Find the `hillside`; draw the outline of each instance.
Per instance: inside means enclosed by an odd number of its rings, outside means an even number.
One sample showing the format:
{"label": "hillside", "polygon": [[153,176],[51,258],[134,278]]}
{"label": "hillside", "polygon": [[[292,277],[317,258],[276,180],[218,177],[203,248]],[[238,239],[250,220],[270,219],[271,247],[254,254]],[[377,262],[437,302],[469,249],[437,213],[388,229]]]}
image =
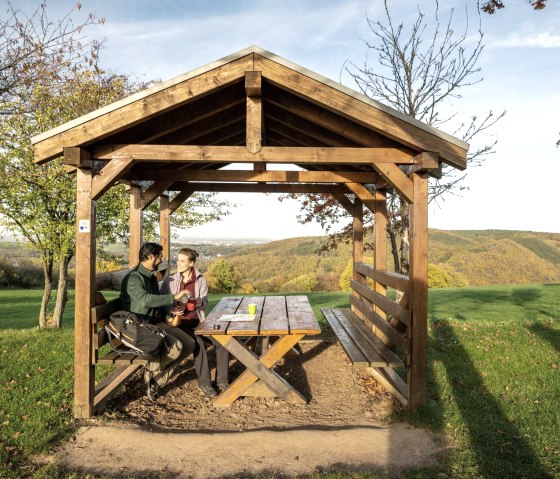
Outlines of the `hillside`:
{"label": "hillside", "polygon": [[[448,284],[457,286],[466,285],[472,286],[498,284],[553,283],[560,282],[560,234],[517,231],[487,230],[477,231],[457,231],[429,230],[429,252],[430,274],[435,270],[448,277]],[[337,251],[318,256],[315,252],[323,241],[323,237],[305,237],[274,241],[263,244],[234,248],[221,256],[236,266],[242,276],[242,284],[251,283],[258,291],[288,291],[293,278],[315,276],[317,283],[316,290],[337,290],[339,277],[351,257],[351,245],[341,245]],[[213,258],[200,262],[201,269],[206,269]],[[204,244],[196,247],[204,252]]]}

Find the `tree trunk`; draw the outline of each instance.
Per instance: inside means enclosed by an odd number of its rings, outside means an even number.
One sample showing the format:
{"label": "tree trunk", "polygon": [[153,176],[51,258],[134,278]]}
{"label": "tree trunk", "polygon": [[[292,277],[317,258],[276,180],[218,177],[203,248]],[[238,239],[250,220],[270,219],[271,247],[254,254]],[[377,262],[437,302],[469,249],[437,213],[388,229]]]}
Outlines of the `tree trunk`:
{"label": "tree trunk", "polygon": [[48,307],[50,300],[52,290],[53,272],[53,259],[52,255],[47,254],[42,256],[42,260],[44,277],[44,288],[40,311],[39,318],[39,328],[43,329],[49,326],[49,320]]}
{"label": "tree trunk", "polygon": [[59,267],[59,278],[57,292],[56,302],[52,320],[52,327],[56,328],[60,328],[62,324],[62,317],[67,301],[68,271],[68,266],[71,259],[71,255],[67,255],[62,258]]}

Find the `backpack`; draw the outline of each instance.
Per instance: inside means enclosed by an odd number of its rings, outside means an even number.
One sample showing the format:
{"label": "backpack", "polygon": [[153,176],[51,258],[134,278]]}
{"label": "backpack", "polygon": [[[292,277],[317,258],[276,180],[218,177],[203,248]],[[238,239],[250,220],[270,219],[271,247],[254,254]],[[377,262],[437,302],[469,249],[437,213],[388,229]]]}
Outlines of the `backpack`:
{"label": "backpack", "polygon": [[[126,352],[130,352],[141,355],[152,356],[160,352],[163,346],[168,347],[166,340],[167,333],[157,326],[142,319],[134,313],[121,310],[110,315],[110,318],[105,325],[105,329],[109,337],[109,342],[113,350],[120,353]],[[113,343],[121,343],[129,349],[127,350],[117,346]]]}

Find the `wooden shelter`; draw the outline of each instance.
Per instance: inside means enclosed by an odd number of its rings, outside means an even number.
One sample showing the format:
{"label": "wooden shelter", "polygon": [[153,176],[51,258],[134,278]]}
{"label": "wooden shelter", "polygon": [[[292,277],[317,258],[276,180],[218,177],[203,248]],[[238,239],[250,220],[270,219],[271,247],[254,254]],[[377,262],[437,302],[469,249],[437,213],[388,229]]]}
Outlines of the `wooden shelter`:
{"label": "wooden shelter", "polygon": [[[442,162],[465,170],[468,144],[278,56],[254,46],[80,117],[33,138],[36,162],[41,164],[64,154],[64,162],[77,172],[77,242],[76,267],[74,416],[91,417],[105,398],[140,366],[134,363],[122,366],[103,385],[95,385],[97,331],[92,314],[97,290],[108,286],[107,277],[96,276],[96,200],[119,181],[130,185],[130,265],[134,267],[142,240],[142,210],[159,197],[161,238],[165,258],[169,260],[169,216],[196,191],[237,192],[287,192],[332,194],[353,218],[354,279],[351,299],[352,311],[388,345],[399,339],[399,352],[403,357],[407,378],[406,382],[390,367],[372,369],[388,388],[404,397],[412,408],[426,401],[427,329],[428,175],[440,176]],[[398,193],[410,206],[410,276],[403,276],[387,271],[386,192]],[[363,206],[375,214],[374,264],[363,263]],[[403,301],[385,307],[388,286],[405,292]],[[302,171],[283,170],[278,164],[296,164]],[[222,169],[230,164],[248,164],[250,168]],[[368,286],[367,277],[373,279],[373,288]]]}

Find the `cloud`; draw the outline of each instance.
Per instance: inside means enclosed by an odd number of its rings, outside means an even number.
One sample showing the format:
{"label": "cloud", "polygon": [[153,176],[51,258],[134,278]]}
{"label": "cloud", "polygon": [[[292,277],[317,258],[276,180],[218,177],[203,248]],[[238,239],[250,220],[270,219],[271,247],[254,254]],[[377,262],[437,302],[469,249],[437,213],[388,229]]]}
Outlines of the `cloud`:
{"label": "cloud", "polygon": [[556,48],[560,47],[560,35],[551,34],[548,32],[544,32],[539,34],[526,35],[522,35],[518,33],[512,33],[505,39],[494,42],[493,46],[498,47],[525,47],[548,48]]}

